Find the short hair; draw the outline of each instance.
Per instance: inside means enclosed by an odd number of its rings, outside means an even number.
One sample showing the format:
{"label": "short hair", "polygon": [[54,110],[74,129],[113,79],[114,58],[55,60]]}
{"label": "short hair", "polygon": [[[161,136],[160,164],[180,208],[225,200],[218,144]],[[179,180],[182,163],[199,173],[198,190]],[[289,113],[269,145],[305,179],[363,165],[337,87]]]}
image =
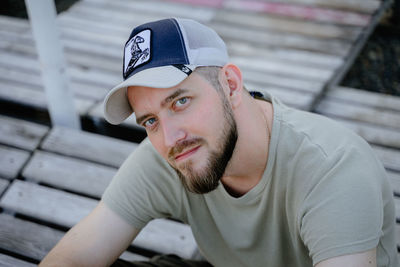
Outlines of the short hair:
{"label": "short hair", "polygon": [[[218,93],[223,93],[223,91],[220,83],[218,77],[219,73],[222,68],[217,66],[201,66],[203,67],[198,67],[193,71],[198,74],[204,78],[215,88]],[[246,87],[243,84],[243,87],[246,92],[248,91]]]}
{"label": "short hair", "polygon": [[197,67],[194,72],[198,74],[208,81],[217,91],[221,90],[222,92],[222,88],[221,86],[218,78],[219,72],[221,69],[221,67],[215,66],[203,66],[201,67]]}

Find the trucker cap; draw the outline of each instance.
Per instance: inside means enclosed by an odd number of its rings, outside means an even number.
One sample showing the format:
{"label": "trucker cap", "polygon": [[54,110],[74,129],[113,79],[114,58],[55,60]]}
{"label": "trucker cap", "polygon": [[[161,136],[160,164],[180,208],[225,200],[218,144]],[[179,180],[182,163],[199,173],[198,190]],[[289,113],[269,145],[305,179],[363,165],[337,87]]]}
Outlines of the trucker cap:
{"label": "trucker cap", "polygon": [[195,21],[188,19],[183,19],[171,18],[147,23],[134,28],[129,38],[124,47],[123,68],[123,82],[112,88],[106,96],[104,102],[104,116],[107,121],[112,124],[119,124],[132,114],[133,110],[129,104],[126,93],[126,88],[130,86],[140,86],[160,88],[168,88],[177,85],[190,75],[195,68],[201,66],[224,66],[228,61],[228,56],[225,44],[215,31]]}

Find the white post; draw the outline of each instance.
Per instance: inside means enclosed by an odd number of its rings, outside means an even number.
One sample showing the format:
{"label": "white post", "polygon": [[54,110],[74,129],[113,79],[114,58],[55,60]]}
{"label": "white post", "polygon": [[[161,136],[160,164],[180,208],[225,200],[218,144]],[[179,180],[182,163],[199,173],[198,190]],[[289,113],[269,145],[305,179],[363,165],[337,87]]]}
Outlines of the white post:
{"label": "white post", "polygon": [[80,129],[80,122],[79,117],[76,113],[73,100],[73,95],[69,88],[69,77],[67,71],[64,55],[56,20],[56,10],[53,0],[25,0],[26,5],[39,57],[40,64],[42,72],[42,77],[46,93],[47,103],[52,125],[63,126],[76,129]]}

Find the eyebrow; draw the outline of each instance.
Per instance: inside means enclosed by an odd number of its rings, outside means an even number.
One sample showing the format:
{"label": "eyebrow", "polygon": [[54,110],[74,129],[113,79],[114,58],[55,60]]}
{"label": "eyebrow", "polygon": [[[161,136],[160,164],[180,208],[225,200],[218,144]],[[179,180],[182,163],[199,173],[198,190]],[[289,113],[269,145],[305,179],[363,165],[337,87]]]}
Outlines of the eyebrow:
{"label": "eyebrow", "polygon": [[[190,90],[184,89],[178,88],[180,89],[178,89],[168,96],[161,102],[160,106],[163,107],[165,106],[176,98],[185,93],[189,91]],[[142,116],[141,116],[138,118],[136,118],[136,122],[138,125],[142,125],[141,124],[146,118],[150,116],[150,114],[146,114]]]}

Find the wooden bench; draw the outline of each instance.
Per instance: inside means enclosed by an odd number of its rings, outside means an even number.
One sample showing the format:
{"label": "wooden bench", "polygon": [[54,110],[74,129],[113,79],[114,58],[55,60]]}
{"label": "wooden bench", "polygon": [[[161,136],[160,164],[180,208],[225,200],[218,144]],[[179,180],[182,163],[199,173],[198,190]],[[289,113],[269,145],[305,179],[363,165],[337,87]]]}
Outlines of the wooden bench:
{"label": "wooden bench", "polygon": [[[122,162],[135,148],[136,144],[91,133],[60,128],[54,128],[48,131],[48,127],[2,116],[0,118],[3,123],[0,132],[19,133],[20,142],[11,141],[11,145],[20,146],[33,150],[31,152],[7,146],[0,146],[0,207],[3,212],[0,215],[0,263],[23,260],[27,263],[38,263],[58,241],[67,229],[71,227],[85,216],[96,206],[101,195]],[[155,253],[174,253],[186,258],[198,257],[197,247],[189,226],[174,221],[163,219],[158,219],[151,222],[143,229],[130,248],[120,257],[129,260],[143,260]],[[25,126],[26,131],[11,131],[20,124]],[[7,139],[1,141],[7,145]],[[28,144],[29,137],[32,142]]]}

